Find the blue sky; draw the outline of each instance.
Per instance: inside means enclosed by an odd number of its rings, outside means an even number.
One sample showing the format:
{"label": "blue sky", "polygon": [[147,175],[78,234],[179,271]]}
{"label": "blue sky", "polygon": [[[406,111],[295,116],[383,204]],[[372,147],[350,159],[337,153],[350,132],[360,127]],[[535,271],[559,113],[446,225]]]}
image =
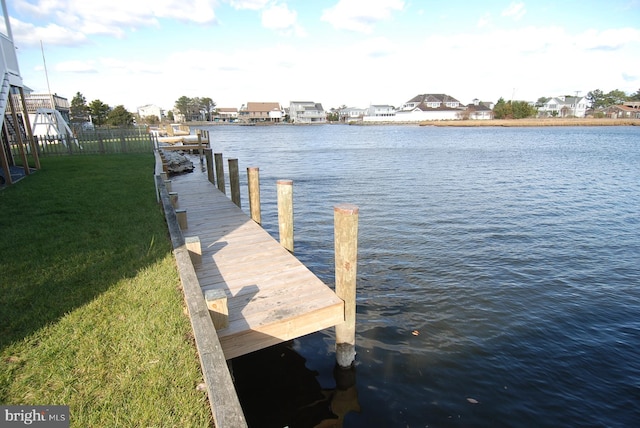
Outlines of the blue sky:
{"label": "blue sky", "polygon": [[540,97],[619,89],[631,93],[640,89],[640,0],[537,0],[533,1],[359,0],[7,0],[23,81],[36,92],[48,92],[41,46],[42,42],[51,91],[70,99],[79,91],[90,101],[98,99],[112,106],[122,104],[131,111],[144,104],[155,104],[169,110],[180,96],[212,98],[219,107],[239,107],[249,101],[289,102],[302,100],[321,102],[326,109],[343,105],[366,108],[370,103],[398,105],[421,93],[446,93],[466,104],[475,98],[492,102],[499,98],[535,101]]}

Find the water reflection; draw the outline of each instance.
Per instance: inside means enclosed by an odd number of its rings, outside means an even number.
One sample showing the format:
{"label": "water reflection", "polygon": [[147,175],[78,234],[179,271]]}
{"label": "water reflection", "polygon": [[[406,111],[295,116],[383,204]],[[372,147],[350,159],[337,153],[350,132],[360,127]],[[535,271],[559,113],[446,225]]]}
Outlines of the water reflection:
{"label": "water reflection", "polygon": [[360,408],[356,386],[356,368],[342,369],[336,366],[333,371],[334,384],[332,388],[323,387],[318,380],[319,372],[306,367],[306,360],[292,348],[293,341],[232,359],[232,366],[237,391],[248,423],[250,427],[281,428],[335,428],[342,427],[345,416],[351,412],[360,412]]}

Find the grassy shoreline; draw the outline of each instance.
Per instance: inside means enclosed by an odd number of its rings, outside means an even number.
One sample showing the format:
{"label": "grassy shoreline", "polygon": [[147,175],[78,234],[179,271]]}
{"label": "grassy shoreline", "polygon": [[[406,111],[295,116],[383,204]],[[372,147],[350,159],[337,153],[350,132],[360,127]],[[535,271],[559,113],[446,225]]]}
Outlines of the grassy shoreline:
{"label": "grassy shoreline", "polygon": [[43,169],[0,192],[0,255],[0,308],[0,404],[70,405],[71,427],[100,426],[180,426],[209,427],[212,423],[206,393],[198,390],[202,377],[188,317],[183,313],[184,301],[163,214],[154,197],[153,169],[154,161],[152,154],[68,156],[42,159]]}

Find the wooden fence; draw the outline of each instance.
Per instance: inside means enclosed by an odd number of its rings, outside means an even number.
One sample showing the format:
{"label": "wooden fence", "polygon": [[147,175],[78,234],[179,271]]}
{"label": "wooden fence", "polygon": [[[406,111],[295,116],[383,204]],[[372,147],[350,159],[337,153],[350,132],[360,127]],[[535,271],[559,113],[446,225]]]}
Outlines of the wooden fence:
{"label": "wooden fence", "polygon": [[[138,153],[152,153],[157,144],[156,136],[140,131],[135,130],[107,129],[79,133],[75,136],[65,135],[34,136],[39,156],[48,156],[90,154]],[[16,154],[19,152],[15,146]]]}

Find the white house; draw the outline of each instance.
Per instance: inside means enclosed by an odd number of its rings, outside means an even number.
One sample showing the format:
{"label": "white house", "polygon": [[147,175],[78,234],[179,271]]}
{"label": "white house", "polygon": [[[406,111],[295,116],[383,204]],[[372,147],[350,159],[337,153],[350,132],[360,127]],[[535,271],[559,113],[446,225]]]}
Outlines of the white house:
{"label": "white house", "polygon": [[350,107],[339,110],[339,120],[342,122],[347,122],[362,121],[368,109]]}
{"label": "white house", "polygon": [[482,102],[476,98],[472,103],[468,105],[464,113],[464,117],[469,119],[476,120],[486,120],[493,119],[494,116],[493,111],[494,104],[491,102]]}
{"label": "white house", "polygon": [[588,100],[584,97],[559,96],[551,98],[548,101],[538,108],[539,116],[545,117],[546,116],[569,117],[571,116],[576,117],[585,117],[588,106]]}
{"label": "white house", "polygon": [[145,105],[137,108],[137,113],[141,118],[145,117],[156,116],[160,121],[164,117],[163,110],[159,107],[150,103],[149,105]]}
{"label": "white house", "polygon": [[221,108],[216,108],[216,112],[219,120],[222,120],[223,122],[232,121],[238,118],[238,109],[234,107],[228,107],[230,108],[223,107],[219,107]]}
{"label": "white house", "polygon": [[289,118],[290,122],[298,124],[308,124],[315,123],[313,124],[326,123],[326,113],[323,108],[321,103],[315,103],[311,101],[291,101],[289,108]]}
{"label": "white house", "polygon": [[377,109],[378,115],[374,116],[369,115],[364,117],[364,121],[373,122],[394,122],[398,123],[407,122],[418,122],[428,120],[452,120],[461,119],[464,115],[465,109],[457,99],[446,94],[422,94],[416,96],[405,103],[391,115],[389,111]]}

